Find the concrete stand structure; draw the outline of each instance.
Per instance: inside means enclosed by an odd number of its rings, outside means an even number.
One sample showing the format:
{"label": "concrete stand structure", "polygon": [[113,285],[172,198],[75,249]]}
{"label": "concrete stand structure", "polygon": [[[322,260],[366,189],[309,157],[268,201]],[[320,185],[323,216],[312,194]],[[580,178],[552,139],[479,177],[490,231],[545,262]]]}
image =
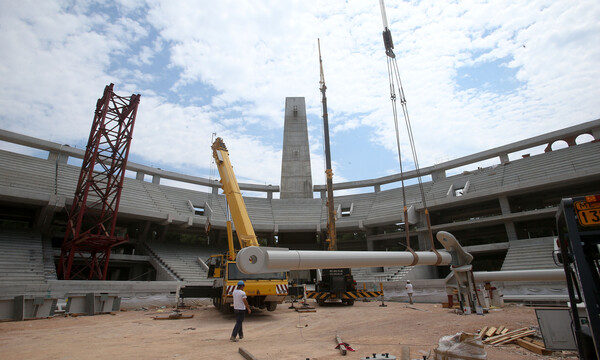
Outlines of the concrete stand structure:
{"label": "concrete stand structure", "polygon": [[[226,239],[226,206],[224,196],[218,193],[220,181],[153,168],[146,165],[128,162],[127,170],[131,175],[124,179],[117,226],[130,236],[130,241],[112,249],[107,281],[57,280],[56,269],[67,220],[67,211],[72,203],[85,150],[0,129],[0,140],[6,148],[25,148],[21,151],[0,150],[0,266],[0,315],[12,319],[46,316],[46,300],[105,293],[120,297],[122,307],[159,296],[174,303],[179,286],[213,283],[206,278],[206,259],[221,250]],[[433,232],[450,231],[473,257],[473,270],[476,281],[484,271],[494,287],[501,289],[505,300],[542,299],[568,299],[565,282],[559,278],[561,268],[553,259],[556,230],[556,214],[561,198],[600,193],[600,118],[421,169]],[[264,196],[243,196],[258,239],[266,239],[269,245],[303,251],[323,250],[323,241],[316,235],[326,228],[327,215],[326,199],[317,195],[326,191],[324,184],[311,185],[305,106],[303,98],[287,98],[282,186],[239,183],[241,191],[258,192]],[[400,188],[398,181],[415,179],[415,171],[381,177],[334,184],[339,251],[403,252],[404,233],[400,208],[404,195],[414,209],[416,221],[411,242],[421,245],[419,239],[428,229],[424,224],[420,192],[415,184]],[[383,282],[387,300],[406,300],[405,279],[414,284],[416,302],[446,301],[445,280],[450,271],[448,266],[378,266],[353,269],[353,275],[361,285]],[[507,282],[505,275],[514,280],[514,274],[498,274],[502,272],[543,270],[544,280]],[[288,180],[296,181],[302,190],[290,195],[293,188]],[[207,221],[210,216],[210,242],[206,240]],[[489,166],[479,167],[482,161],[490,162]],[[110,308],[106,298],[103,311]],[[196,191],[194,185],[207,188]]]}

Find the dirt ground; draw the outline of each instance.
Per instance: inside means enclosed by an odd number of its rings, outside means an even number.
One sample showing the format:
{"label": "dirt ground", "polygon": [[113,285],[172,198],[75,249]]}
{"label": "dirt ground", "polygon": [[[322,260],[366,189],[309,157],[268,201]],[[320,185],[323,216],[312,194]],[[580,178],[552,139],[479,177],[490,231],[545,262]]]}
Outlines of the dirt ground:
{"label": "dirt ground", "polygon": [[[92,316],[58,316],[48,319],[0,323],[0,358],[7,359],[244,359],[239,353],[240,346],[258,359],[361,359],[376,353],[388,353],[401,359],[402,347],[409,346],[411,359],[421,359],[436,347],[440,338],[463,331],[473,333],[485,326],[505,326],[512,329],[537,325],[534,308],[520,306],[508,306],[502,309],[495,309],[484,315],[458,315],[438,304],[416,304],[410,307],[403,303],[386,303],[387,307],[380,307],[380,302],[357,302],[352,307],[337,305],[315,306],[316,312],[301,313],[289,308],[289,303],[280,305],[276,311],[256,310],[244,322],[244,339],[238,342],[230,342],[229,337],[235,321],[234,315],[221,313],[207,303],[180,310],[186,315],[195,315],[190,319],[168,320],[152,320],[157,316],[165,316],[171,312],[172,308],[121,311],[113,315],[107,314]],[[494,347],[486,345],[487,359],[493,360],[550,359],[576,359],[573,353],[554,352],[552,356],[540,356],[513,344]],[[335,332],[355,350],[344,357],[335,348]]]}

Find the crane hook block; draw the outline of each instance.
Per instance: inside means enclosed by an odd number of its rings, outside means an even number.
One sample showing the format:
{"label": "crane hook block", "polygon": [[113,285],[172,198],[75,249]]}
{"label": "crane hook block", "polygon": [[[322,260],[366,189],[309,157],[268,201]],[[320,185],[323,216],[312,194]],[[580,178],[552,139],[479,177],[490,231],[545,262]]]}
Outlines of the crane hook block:
{"label": "crane hook block", "polygon": [[393,51],[394,46],[393,45],[392,36],[390,30],[387,28],[382,32],[384,44],[386,51],[387,56],[391,58],[395,58],[395,55]]}

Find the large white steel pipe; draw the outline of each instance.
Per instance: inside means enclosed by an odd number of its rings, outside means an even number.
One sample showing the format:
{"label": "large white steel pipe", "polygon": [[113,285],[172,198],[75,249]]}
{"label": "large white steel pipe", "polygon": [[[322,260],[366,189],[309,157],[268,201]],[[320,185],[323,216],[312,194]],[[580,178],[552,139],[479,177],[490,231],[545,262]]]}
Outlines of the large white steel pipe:
{"label": "large white steel pipe", "polygon": [[473,272],[474,277],[476,282],[503,281],[558,281],[566,279],[565,274],[563,269],[544,269],[540,270],[520,270],[504,271],[482,272]]}
{"label": "large white steel pipe", "polygon": [[[412,264],[414,260],[413,254],[407,251],[399,252],[353,251],[305,251],[276,248],[256,247],[246,247],[238,252],[236,259],[238,268],[243,272],[249,274],[286,271],[294,270],[346,268],[392,266],[407,266]],[[435,265],[438,257],[432,252],[416,252],[418,257],[416,265]],[[442,258],[441,265],[449,265],[453,259],[449,252],[439,252]]]}

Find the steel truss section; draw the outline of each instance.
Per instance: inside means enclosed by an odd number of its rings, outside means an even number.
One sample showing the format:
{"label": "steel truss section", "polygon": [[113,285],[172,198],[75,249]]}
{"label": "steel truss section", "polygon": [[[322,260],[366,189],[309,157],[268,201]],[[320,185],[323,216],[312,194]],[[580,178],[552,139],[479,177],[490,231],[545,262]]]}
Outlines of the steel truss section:
{"label": "steel truss section", "polygon": [[59,278],[66,280],[75,279],[106,280],[111,248],[128,241],[128,237],[115,234],[116,222],[127,162],[140,95],[136,94],[126,97],[117,96],[113,91],[114,84],[105,87],[103,97],[98,100],[94,118],[77,186],[69,213],[66,232],[61,249],[61,254],[57,271]]}

